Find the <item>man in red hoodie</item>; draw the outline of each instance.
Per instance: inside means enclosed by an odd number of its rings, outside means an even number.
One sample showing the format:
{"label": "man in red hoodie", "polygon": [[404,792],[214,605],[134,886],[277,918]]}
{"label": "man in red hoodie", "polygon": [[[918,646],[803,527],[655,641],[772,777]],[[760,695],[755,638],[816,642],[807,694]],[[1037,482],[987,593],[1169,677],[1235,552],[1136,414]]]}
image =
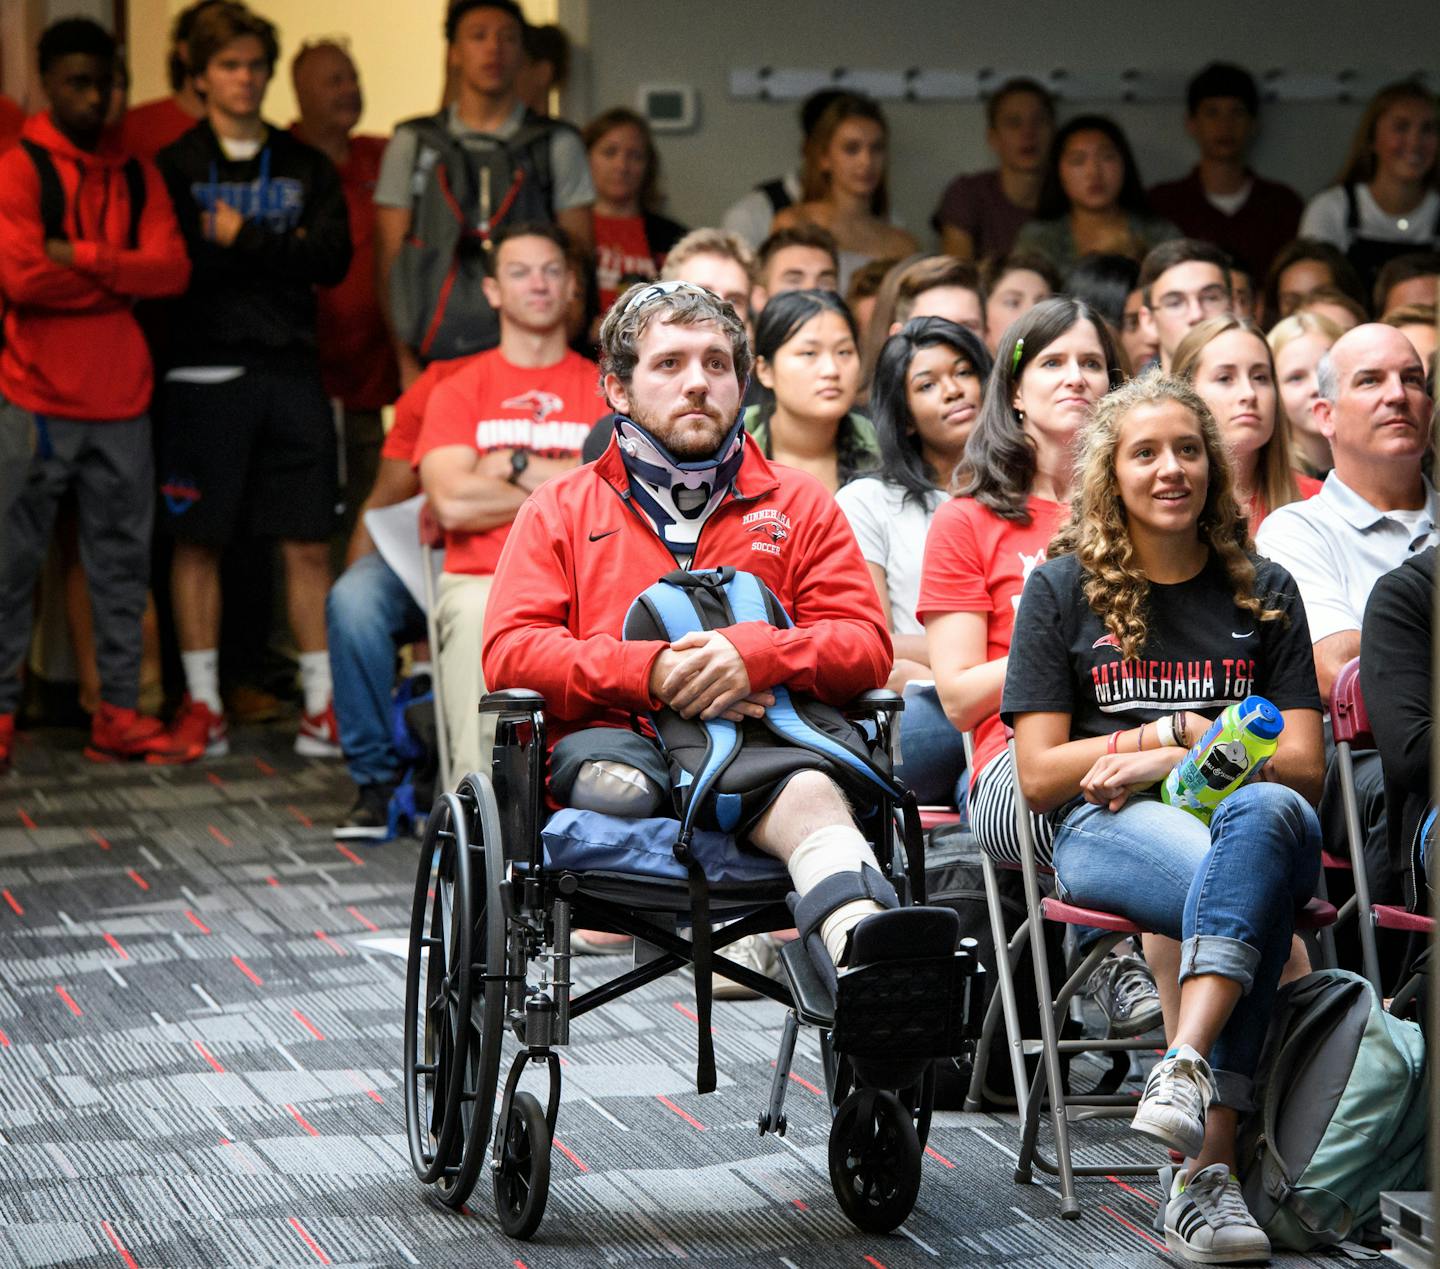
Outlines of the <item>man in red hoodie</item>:
{"label": "man in red hoodie", "polygon": [[[685,718],[756,720],[777,703],[770,689],[781,685],[836,705],[885,684],[893,658],[886,622],[853,534],[830,493],[810,475],[769,463],[739,425],[740,402],[752,361],[745,327],[730,304],[693,283],[672,281],[634,286],[613,306],[601,329],[603,388],[616,417],[614,439],[599,461],[546,481],[520,505],[494,575],[485,620],[482,674],[492,689],[528,688],[544,694],[551,741],[565,748],[551,767],[580,767],[571,790],[581,789],[589,765],[623,763],[646,777],[665,768],[630,728],[633,717],[668,707]],[[897,902],[838,785],[821,770],[809,768],[746,796],[736,833],[786,864],[798,893],[797,923],[811,948],[817,935],[832,964],[843,965],[862,924]],[[774,592],[795,624],[787,629],[756,620],[687,635],[673,643],[623,639],[625,617],[638,593],[675,569],[712,569],[727,565],[753,573]],[[572,790],[569,802],[581,808],[642,815],[657,813],[583,802]],[[652,786],[654,807],[669,801],[669,790]]]}
{"label": "man in red hoodie", "polygon": [[90,588],[102,693],[87,754],[97,760],[142,757],[155,761],[184,761],[199,756],[177,744],[158,721],[136,713],[154,487],[148,404],[152,387],[151,359],[131,309],[134,299],[177,294],[187,284],[190,266],[166,189],[152,165],[128,158],[102,130],[114,74],[116,43],[105,30],[87,19],[64,19],[47,28],[39,42],[39,69],[51,109],[26,121],[20,144],[0,158],[0,291],[5,307],[3,346],[0,350],[0,432],[10,453],[18,437],[26,452],[13,498],[0,500],[0,765],[8,764],[20,689],[19,671],[29,641],[33,592],[61,495],[73,487],[78,495],[80,547]]}

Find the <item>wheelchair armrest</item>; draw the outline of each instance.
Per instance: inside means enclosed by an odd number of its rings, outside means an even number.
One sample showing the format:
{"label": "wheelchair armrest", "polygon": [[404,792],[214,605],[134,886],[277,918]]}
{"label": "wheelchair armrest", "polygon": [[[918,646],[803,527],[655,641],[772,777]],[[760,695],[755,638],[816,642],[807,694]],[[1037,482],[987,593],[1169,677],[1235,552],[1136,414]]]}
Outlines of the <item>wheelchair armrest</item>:
{"label": "wheelchair armrest", "polygon": [[849,702],[843,710],[846,715],[852,717],[865,717],[881,714],[893,715],[903,711],[904,705],[903,696],[887,689],[875,689],[863,693]]}
{"label": "wheelchair armrest", "polygon": [[544,711],[545,698],[539,693],[529,689],[518,688],[501,690],[487,693],[480,702],[479,709],[482,714],[506,714],[525,715]]}

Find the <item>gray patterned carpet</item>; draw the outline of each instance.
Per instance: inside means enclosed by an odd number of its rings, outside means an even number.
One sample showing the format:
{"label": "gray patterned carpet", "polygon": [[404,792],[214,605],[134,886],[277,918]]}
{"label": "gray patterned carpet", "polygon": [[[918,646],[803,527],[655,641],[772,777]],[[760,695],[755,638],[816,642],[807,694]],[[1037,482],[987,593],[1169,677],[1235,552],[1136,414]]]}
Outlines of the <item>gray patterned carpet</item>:
{"label": "gray patterned carpet", "polygon": [[[717,1003],[715,1022],[721,1089],[704,1099],[694,1095],[689,979],[672,978],[576,1022],[567,1061],[549,1208],[536,1241],[512,1244],[498,1233],[484,1180],[466,1217],[432,1206],[408,1167],[399,1068],[404,963],[383,946],[405,931],[415,846],[339,847],[326,831],[349,794],[338,767],[295,759],[282,732],[242,731],[230,758],[188,770],[87,764],[78,733],[21,733],[16,769],[0,788],[0,1265],[90,1266],[463,1265],[526,1269],[692,1261],[711,1266],[1067,1266],[1104,1267],[1169,1263],[1150,1232],[1154,1186],[1083,1182],[1084,1219],[1062,1224],[1049,1185],[1013,1185],[1014,1118],[953,1113],[937,1115],[918,1208],[899,1235],[862,1236],[840,1215],[825,1172],[827,1122],[814,1040],[800,1042],[784,1140],[755,1134],[782,1018],[770,1003]],[[1123,1129],[1084,1125],[1102,1160],[1119,1158]],[[1278,1256],[1284,1266],[1321,1262]]]}

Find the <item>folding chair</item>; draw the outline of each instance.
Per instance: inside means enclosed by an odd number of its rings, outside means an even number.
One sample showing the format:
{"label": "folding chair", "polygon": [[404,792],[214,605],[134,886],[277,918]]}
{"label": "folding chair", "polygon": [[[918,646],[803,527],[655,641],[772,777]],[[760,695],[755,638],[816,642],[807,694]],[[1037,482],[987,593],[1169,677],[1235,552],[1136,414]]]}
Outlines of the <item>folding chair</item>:
{"label": "folding chair", "polygon": [[[1119,940],[1146,932],[1126,917],[1041,896],[1034,842],[1024,802],[1017,798],[1017,827],[1026,900],[1028,933],[1038,997],[1053,1007],[1040,1009],[1042,1061],[1025,1099],[1021,1150],[1015,1173],[1016,1182],[1029,1183],[1033,1166],[1059,1178],[1061,1218],[1078,1219],[1080,1210],[1074,1187],[1075,1176],[1151,1175],[1165,1159],[1086,1165],[1073,1164],[1069,1134],[1074,1109],[1120,1117],[1132,1111],[1138,1099],[1132,1094],[1068,1094],[1063,1090],[1060,1055],[1073,1052],[1143,1050],[1150,1047],[1140,1040],[1059,1039],[1059,1030],[1072,998]],[[1048,962],[1044,954],[1044,920],[1106,930],[1056,994],[1052,995]],[[1335,922],[1335,909],[1327,902],[1314,898],[1296,916],[1296,931],[1321,929]],[[1047,1085],[1055,1147],[1053,1161],[1040,1150],[1037,1137]],[[1019,1056],[1012,1029],[1012,1061]],[[1014,761],[1014,738],[1008,741]]]}
{"label": "folding chair", "polygon": [[[1339,773],[1343,811],[1354,889],[1353,896],[1340,911],[1345,917],[1353,906],[1361,948],[1363,973],[1377,992],[1383,995],[1375,934],[1375,912],[1370,900],[1356,790],[1352,748],[1374,749],[1376,744],[1362,697],[1358,657],[1346,663],[1337,674],[1330,696],[1330,715]],[[1409,916],[1404,908],[1391,910]],[[1384,928],[1408,928],[1391,925]]]}
{"label": "folding chair", "polygon": [[434,561],[436,551],[444,551],[445,534],[428,501],[421,505],[419,521],[419,536],[421,545],[427,633],[431,657],[431,676],[438,755],[437,789],[451,789],[453,781],[450,765],[450,749],[441,678],[441,649],[436,613],[437,599]]}

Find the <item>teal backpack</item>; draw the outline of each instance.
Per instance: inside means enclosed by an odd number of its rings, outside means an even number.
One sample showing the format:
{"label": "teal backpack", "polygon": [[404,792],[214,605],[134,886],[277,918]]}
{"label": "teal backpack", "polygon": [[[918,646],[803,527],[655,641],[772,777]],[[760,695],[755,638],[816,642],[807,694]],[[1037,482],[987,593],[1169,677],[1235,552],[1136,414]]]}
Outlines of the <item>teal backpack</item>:
{"label": "teal backpack", "polygon": [[1419,1025],[1388,1015],[1367,980],[1349,971],[1323,969],[1280,989],[1256,1078],[1256,1109],[1240,1128],[1237,1156],[1243,1192],[1249,1210],[1277,1248],[1305,1251],[1336,1245],[1377,1221],[1381,1191],[1426,1189],[1428,1079],[1424,1040]]}

